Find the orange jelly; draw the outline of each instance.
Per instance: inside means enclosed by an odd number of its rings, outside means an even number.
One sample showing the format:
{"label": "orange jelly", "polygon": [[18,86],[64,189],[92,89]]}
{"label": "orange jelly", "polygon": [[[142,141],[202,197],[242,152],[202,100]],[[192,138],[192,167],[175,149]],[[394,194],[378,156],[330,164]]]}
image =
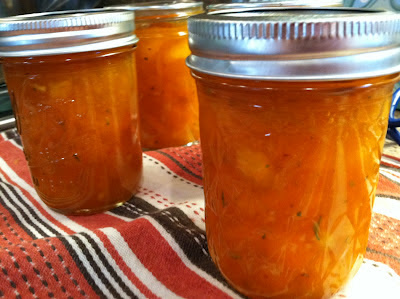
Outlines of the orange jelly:
{"label": "orange jelly", "polygon": [[[200,131],[203,165],[207,241],[211,257],[225,278],[239,291],[250,298],[329,298],[345,286],[360,268],[366,251],[372,211],[379,174],[380,159],[388,125],[388,119],[394,85],[399,79],[400,48],[397,43],[398,30],[390,26],[400,26],[400,15],[388,12],[338,9],[273,9],[259,8],[199,15],[189,19],[189,40],[192,53],[186,61],[196,81],[199,100]],[[385,28],[379,26],[383,21],[388,22]],[[358,28],[370,28],[372,33]]]}
{"label": "orange jelly", "polygon": [[208,244],[211,256],[227,279],[240,291],[251,297],[294,298],[326,298],[333,294],[353,276],[361,265],[367,244],[372,209],[378,177],[379,163],[386,132],[391,95],[397,75],[369,79],[340,82],[311,82],[303,83],[261,82],[227,79],[196,74],[200,104],[200,123],[203,157],[204,181],[206,201],[206,223]]}
{"label": "orange jelly", "polygon": [[195,82],[185,64],[186,57],[190,55],[188,40],[187,18],[191,15],[202,12],[201,3],[197,3],[194,7],[190,8],[193,3],[179,3],[181,4],[163,5],[155,9],[151,6],[137,6],[144,9],[136,11],[136,6],[132,7],[136,14],[136,34],[139,38],[139,45],[136,52],[138,77],[138,92],[140,112],[140,125],[142,148],[147,149],[155,149],[182,145],[199,140],[198,105]]}
{"label": "orange jelly", "polygon": [[90,214],[106,210],[119,205],[129,199],[136,192],[142,171],[142,155],[138,127],[137,92],[133,53],[135,44],[116,48],[66,54],[23,57],[6,57],[2,60],[8,88],[27,160],[35,189],[40,197],[50,208],[65,214]]}

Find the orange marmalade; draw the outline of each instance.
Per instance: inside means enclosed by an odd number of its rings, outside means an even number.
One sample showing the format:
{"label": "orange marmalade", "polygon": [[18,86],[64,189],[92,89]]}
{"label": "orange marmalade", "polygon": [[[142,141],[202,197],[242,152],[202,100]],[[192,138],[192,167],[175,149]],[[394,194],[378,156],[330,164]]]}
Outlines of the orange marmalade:
{"label": "orange marmalade", "polygon": [[[110,209],[117,206],[130,199],[137,189],[142,171],[142,152],[139,138],[137,92],[134,52],[137,40],[132,33],[134,27],[133,14],[128,12],[105,12],[98,10],[88,13],[61,12],[45,14],[37,14],[5,19],[5,24],[9,26],[8,36],[6,40],[0,38],[0,49],[5,76],[25,154],[32,177],[33,184],[39,196],[50,208],[65,214],[90,214]],[[25,33],[28,36],[35,35],[34,43],[28,40],[20,42]],[[7,43],[16,37],[12,44]]]}
{"label": "orange marmalade", "polygon": [[239,291],[250,298],[329,298],[343,287],[358,271],[366,251],[372,211],[378,179],[381,154],[386,135],[392,92],[400,72],[400,47],[397,40],[400,33],[400,15],[391,12],[319,8],[249,9],[241,11],[222,11],[190,17],[188,25],[191,54],[186,61],[196,81],[199,100],[200,132],[203,162],[207,242],[211,257],[227,280]]}
{"label": "orange marmalade", "polygon": [[353,276],[361,265],[367,244],[372,209],[378,177],[379,163],[386,132],[392,89],[398,76],[394,75],[370,79],[339,82],[314,82],[300,83],[268,82],[226,79],[194,73],[197,80],[200,105],[200,122],[206,204],[206,223],[208,246],[212,257],[225,277],[240,291],[252,298],[327,298],[333,294]]}
{"label": "orange marmalade", "polygon": [[149,16],[144,16],[142,11],[136,11],[136,34],[139,38],[139,45],[136,53],[138,77],[138,92],[140,112],[140,125],[142,148],[147,149],[155,149],[183,145],[199,139],[198,111],[198,103],[194,79],[191,77],[189,69],[185,65],[185,59],[190,53],[188,44],[187,17],[192,14],[202,12],[197,5],[194,10],[184,15],[178,11],[167,14],[153,14]]}
{"label": "orange marmalade", "polygon": [[133,61],[132,47],[105,51],[55,56],[39,57],[34,59],[12,58],[4,59],[4,68],[8,87],[12,101],[24,147],[24,152],[29,165],[34,185],[39,195],[48,206],[63,213],[76,214],[97,212],[111,208],[127,200],[135,193],[141,174],[142,160],[138,128],[138,118],[136,94],[136,75],[132,68]]}

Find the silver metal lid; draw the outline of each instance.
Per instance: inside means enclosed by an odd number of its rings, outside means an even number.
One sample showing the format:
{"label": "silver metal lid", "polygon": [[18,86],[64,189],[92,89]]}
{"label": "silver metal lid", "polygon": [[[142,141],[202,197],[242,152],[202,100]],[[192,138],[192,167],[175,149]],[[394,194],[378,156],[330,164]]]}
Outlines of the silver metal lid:
{"label": "silver metal lid", "polygon": [[223,10],[230,9],[254,8],[271,7],[326,7],[343,6],[343,0],[318,0],[320,1],[312,0],[257,0],[253,1],[253,0],[240,2],[230,3],[226,3],[212,4],[207,6],[206,9],[209,11]]}
{"label": "silver metal lid", "polygon": [[189,18],[189,42],[192,53],[187,60],[187,65],[194,70],[218,76],[267,80],[341,80],[371,77],[400,72],[400,14],[389,12],[343,8],[327,8],[313,9],[299,8],[271,9],[251,9],[238,12],[226,12],[199,15]]}
{"label": "silver metal lid", "polygon": [[203,2],[180,2],[172,1],[174,2],[168,1],[169,2],[162,1],[156,2],[149,2],[137,3],[126,5],[119,5],[108,7],[114,9],[126,10],[135,11],[136,17],[146,16],[150,16],[167,15],[173,13],[182,14],[182,16],[187,15],[184,13],[190,13],[188,12],[202,10],[203,6]]}
{"label": "silver metal lid", "polygon": [[133,33],[135,28],[134,19],[134,13],[126,11],[116,11],[97,9],[92,10],[70,11],[30,14],[0,19],[0,57],[23,57],[64,54],[102,50],[120,47],[130,45],[137,43],[138,39]]}

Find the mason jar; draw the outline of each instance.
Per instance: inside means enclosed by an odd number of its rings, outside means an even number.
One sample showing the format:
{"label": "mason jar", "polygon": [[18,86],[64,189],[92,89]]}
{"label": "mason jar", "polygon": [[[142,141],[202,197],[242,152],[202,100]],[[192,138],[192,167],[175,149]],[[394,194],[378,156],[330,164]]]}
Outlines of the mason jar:
{"label": "mason jar", "polygon": [[206,206],[206,228],[208,247],[212,258],[226,279],[238,290],[251,298],[328,298],[349,281],[360,267],[367,247],[369,227],[378,179],[381,154],[385,138],[392,92],[400,70],[400,15],[388,12],[341,9],[296,9],[263,9],[198,15],[189,19],[189,39],[192,55],[186,60],[196,81],[200,107],[200,126]]}
{"label": "mason jar", "polygon": [[17,122],[18,131],[21,137],[33,184],[40,198],[52,209],[65,214],[90,214],[116,207],[129,199],[136,191],[142,173],[142,155],[138,127],[137,90],[135,63],[133,54],[138,40],[132,33],[134,29],[134,14],[130,12],[116,12],[97,10],[32,14],[2,19],[0,23],[0,55],[8,88]]}
{"label": "mason jar", "polygon": [[136,58],[138,77],[138,93],[140,113],[140,124],[141,140],[143,149],[156,149],[175,146],[180,146],[199,140],[198,109],[198,103],[195,82],[185,64],[185,59],[190,53],[188,42],[187,20],[189,16],[201,13],[203,11],[201,2],[174,3],[166,2],[151,3],[151,2],[115,7],[119,9],[135,11],[136,25],[136,35],[140,38],[139,46],[136,52]]}

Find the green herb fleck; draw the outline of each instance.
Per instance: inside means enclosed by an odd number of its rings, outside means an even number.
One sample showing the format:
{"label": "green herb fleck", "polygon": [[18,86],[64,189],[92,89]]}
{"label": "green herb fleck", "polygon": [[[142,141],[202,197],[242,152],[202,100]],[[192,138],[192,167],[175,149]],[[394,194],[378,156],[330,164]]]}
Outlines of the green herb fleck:
{"label": "green herb fleck", "polygon": [[208,87],[204,88],[204,92],[208,95],[214,95],[214,92],[212,88],[206,88]]}
{"label": "green herb fleck", "polygon": [[318,222],[314,222],[313,229],[315,236],[318,241],[320,240],[320,224],[322,217],[323,216],[320,216]]}
{"label": "green herb fleck", "polygon": [[77,161],[80,161],[80,158],[78,157],[78,153],[74,153],[73,156]]}
{"label": "green herb fleck", "polygon": [[354,181],[350,181],[349,184],[350,187],[354,187],[356,185]]}
{"label": "green herb fleck", "polygon": [[300,210],[299,213],[298,211],[296,215],[299,217],[303,216],[302,215],[302,212]]}
{"label": "green herb fleck", "polygon": [[271,165],[267,164],[266,163],[265,168],[269,168],[270,166]]}
{"label": "green herb fleck", "polygon": [[110,125],[110,121],[108,117],[105,118],[106,122],[106,125],[109,126]]}
{"label": "green herb fleck", "polygon": [[262,236],[262,239],[265,240],[266,238],[266,234],[265,232]]}
{"label": "green herb fleck", "polygon": [[225,195],[224,197],[224,193],[222,190],[221,200],[222,198],[222,204],[224,208],[226,206]]}
{"label": "green herb fleck", "polygon": [[237,260],[241,258],[241,255],[237,253],[233,252],[229,252],[229,256],[233,259]]}
{"label": "green herb fleck", "polygon": [[309,277],[309,274],[305,273],[301,273],[301,276],[304,277]]}

